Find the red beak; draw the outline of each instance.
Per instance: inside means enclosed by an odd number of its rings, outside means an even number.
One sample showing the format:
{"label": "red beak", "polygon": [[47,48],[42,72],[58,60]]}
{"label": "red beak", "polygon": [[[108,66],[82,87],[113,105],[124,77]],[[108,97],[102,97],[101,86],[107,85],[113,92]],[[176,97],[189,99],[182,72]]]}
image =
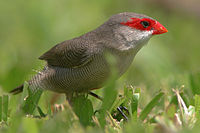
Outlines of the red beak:
{"label": "red beak", "polygon": [[163,25],[156,21],[156,23],[153,27],[154,29],[152,35],[162,34],[168,32],[168,31]]}

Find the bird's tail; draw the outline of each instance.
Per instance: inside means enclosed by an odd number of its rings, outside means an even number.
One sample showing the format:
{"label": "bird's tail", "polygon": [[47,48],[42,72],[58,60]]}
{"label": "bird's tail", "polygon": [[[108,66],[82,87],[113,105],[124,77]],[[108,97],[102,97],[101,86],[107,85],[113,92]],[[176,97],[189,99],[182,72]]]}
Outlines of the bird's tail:
{"label": "bird's tail", "polygon": [[8,93],[10,93],[14,95],[18,94],[22,92],[23,92],[24,85],[23,84],[15,88]]}
{"label": "bird's tail", "polygon": [[[28,86],[32,91],[36,91],[39,87],[39,89],[44,87],[41,86],[42,77],[43,79],[45,75],[45,70],[47,70],[46,66],[42,71],[37,73],[34,77],[30,78],[32,79],[28,81],[27,80]],[[15,88],[8,93],[10,93],[14,95],[18,94],[22,92],[23,92],[24,86],[24,84],[21,85]]]}

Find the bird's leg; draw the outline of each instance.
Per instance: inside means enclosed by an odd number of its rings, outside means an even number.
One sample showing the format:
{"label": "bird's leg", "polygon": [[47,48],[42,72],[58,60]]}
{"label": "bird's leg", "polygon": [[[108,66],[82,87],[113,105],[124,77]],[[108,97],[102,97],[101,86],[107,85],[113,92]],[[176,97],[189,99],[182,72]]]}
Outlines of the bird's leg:
{"label": "bird's leg", "polygon": [[[102,101],[103,101],[103,98],[92,92],[89,92],[88,94]],[[128,117],[124,114],[120,107],[117,107],[117,109],[121,115],[125,118],[126,121],[128,121]],[[126,111],[128,110],[124,107],[121,108],[125,109]]]}
{"label": "bird's leg", "polygon": [[69,93],[64,94],[66,95],[66,99],[71,106],[72,106],[73,102],[73,97],[74,93],[73,92],[71,93],[67,92]]}
{"label": "bird's leg", "polygon": [[92,92],[89,92],[90,95],[102,101],[103,99],[103,98]]}
{"label": "bird's leg", "polygon": [[56,93],[55,92],[51,98],[50,103],[52,113],[55,114],[55,113],[63,110],[64,109],[64,105],[60,104],[56,104],[56,101],[60,98],[60,94]]}
{"label": "bird's leg", "polygon": [[122,109],[126,111],[127,113],[128,115],[129,113],[128,109],[124,106],[120,106],[120,109]]}
{"label": "bird's leg", "polygon": [[121,107],[117,107],[117,109],[120,113],[125,119],[127,121],[128,121],[128,117],[125,115],[121,109]]}

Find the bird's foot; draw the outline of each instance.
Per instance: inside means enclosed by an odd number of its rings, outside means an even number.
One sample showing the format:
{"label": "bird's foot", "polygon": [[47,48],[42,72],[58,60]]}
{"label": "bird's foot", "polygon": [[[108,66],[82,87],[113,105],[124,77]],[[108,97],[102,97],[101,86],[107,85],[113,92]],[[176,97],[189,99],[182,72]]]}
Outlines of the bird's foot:
{"label": "bird's foot", "polygon": [[[118,106],[120,107],[117,107],[118,112],[122,115],[125,120],[128,121],[128,117],[125,115],[128,114],[129,114],[129,112],[127,108],[123,106]],[[89,96],[90,95],[102,101],[103,99],[103,98],[92,92],[89,92]],[[102,111],[101,110],[97,110],[93,113],[96,114],[98,112]],[[123,110],[126,111],[126,114],[124,113]]]}
{"label": "bird's foot", "polygon": [[55,113],[64,111],[64,107],[65,109],[64,104],[53,104],[55,105],[51,105],[51,110],[54,115]]}

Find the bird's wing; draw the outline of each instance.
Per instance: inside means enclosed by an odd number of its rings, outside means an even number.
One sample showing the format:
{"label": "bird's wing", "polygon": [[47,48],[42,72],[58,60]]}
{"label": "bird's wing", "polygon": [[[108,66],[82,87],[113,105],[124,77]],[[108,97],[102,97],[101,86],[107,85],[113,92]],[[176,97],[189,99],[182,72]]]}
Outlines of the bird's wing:
{"label": "bird's wing", "polygon": [[92,60],[92,56],[91,52],[88,51],[87,45],[83,44],[81,46],[80,42],[78,46],[77,44],[79,43],[77,42],[66,41],[59,44],[58,44],[45,53],[41,56],[40,55],[39,59],[44,60],[46,60],[49,65],[54,66],[68,68],[74,68],[81,67],[87,64]]}

